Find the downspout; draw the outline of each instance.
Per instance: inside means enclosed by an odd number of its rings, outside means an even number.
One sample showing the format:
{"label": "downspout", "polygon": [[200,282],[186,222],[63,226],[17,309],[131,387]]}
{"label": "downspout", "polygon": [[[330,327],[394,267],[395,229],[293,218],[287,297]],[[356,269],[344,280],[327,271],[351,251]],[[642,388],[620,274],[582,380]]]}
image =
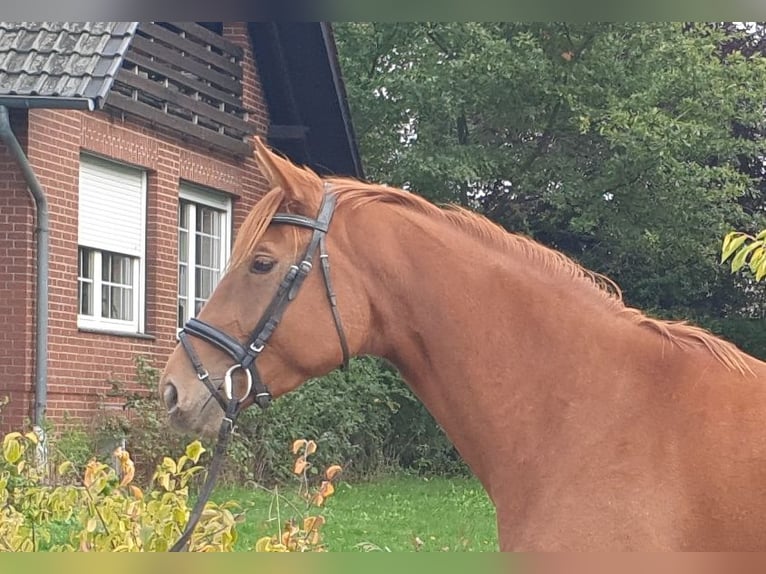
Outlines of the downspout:
{"label": "downspout", "polygon": [[49,275],[49,216],[47,200],[26,155],[23,150],[11,127],[8,108],[0,104],[0,137],[18,164],[22,172],[35,203],[37,216],[36,232],[37,240],[36,281],[36,343],[35,366],[35,383],[34,424],[42,427],[47,406],[48,329],[49,299],[48,291]]}

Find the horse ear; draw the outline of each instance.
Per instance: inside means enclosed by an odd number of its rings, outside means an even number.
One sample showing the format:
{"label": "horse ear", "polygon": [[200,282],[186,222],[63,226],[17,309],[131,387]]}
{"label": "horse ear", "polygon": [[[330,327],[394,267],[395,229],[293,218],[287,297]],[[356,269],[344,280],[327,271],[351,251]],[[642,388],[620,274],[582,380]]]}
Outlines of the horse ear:
{"label": "horse ear", "polygon": [[255,156],[259,168],[269,181],[271,188],[280,187],[285,195],[285,201],[289,204],[296,204],[312,211],[316,202],[313,186],[305,184],[309,174],[307,170],[299,167],[271,150],[259,137],[255,137]]}

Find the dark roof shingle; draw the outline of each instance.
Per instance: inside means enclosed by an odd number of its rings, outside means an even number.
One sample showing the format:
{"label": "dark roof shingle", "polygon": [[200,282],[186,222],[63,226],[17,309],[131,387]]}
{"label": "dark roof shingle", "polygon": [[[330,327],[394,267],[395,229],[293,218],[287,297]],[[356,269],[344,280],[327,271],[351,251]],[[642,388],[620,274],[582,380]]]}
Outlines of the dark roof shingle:
{"label": "dark roof shingle", "polygon": [[9,104],[15,98],[53,97],[71,99],[81,99],[92,108],[101,107],[137,27],[138,22],[0,22],[0,100]]}

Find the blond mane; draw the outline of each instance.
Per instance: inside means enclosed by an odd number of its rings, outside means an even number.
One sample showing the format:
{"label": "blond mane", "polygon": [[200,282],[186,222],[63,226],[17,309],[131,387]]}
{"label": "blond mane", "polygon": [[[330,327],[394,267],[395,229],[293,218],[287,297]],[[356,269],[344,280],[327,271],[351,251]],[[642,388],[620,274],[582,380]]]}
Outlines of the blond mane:
{"label": "blond mane", "polygon": [[[682,321],[668,321],[651,318],[639,310],[625,306],[620,288],[609,278],[586,269],[565,255],[523,236],[510,233],[482,215],[454,205],[437,206],[417,195],[387,186],[366,183],[350,178],[321,178],[309,169],[295,166],[290,175],[291,185],[308,186],[320,190],[325,180],[337,195],[337,206],[349,205],[352,209],[373,203],[385,203],[399,205],[437,220],[441,219],[461,229],[470,235],[495,247],[500,246],[507,250],[518,252],[552,274],[560,275],[572,281],[589,287],[615,312],[624,315],[637,324],[651,329],[670,342],[683,349],[698,343],[727,368],[743,373],[752,371],[746,360],[747,356],[733,344],[717,337],[705,330]],[[281,208],[288,212],[292,206],[284,205],[285,195],[281,188],[274,188],[253,208],[240,229],[232,251],[231,266],[238,266],[247,260],[269,224],[272,217]]]}

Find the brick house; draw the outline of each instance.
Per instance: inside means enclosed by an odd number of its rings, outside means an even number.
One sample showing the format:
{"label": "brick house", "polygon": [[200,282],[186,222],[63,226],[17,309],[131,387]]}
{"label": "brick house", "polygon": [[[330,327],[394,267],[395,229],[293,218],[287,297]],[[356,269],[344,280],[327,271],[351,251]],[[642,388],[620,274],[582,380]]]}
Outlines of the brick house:
{"label": "brick house", "polygon": [[[213,288],[225,264],[234,231],[265,188],[265,180],[254,165],[250,138],[258,134],[288,157],[324,173],[362,176],[330,26],[318,23],[187,22],[101,23],[0,23],[0,119],[9,117],[0,146],[0,394],[11,401],[0,409],[0,432],[20,428],[28,421],[92,420],[103,409],[118,408],[118,400],[108,398],[109,380],[132,381],[135,375],[134,359],[140,354],[160,368],[176,343],[176,328],[196,312]],[[45,258],[39,201],[33,201],[34,187],[48,201],[48,254]],[[44,308],[36,309],[46,287],[48,292],[47,330]]]}

